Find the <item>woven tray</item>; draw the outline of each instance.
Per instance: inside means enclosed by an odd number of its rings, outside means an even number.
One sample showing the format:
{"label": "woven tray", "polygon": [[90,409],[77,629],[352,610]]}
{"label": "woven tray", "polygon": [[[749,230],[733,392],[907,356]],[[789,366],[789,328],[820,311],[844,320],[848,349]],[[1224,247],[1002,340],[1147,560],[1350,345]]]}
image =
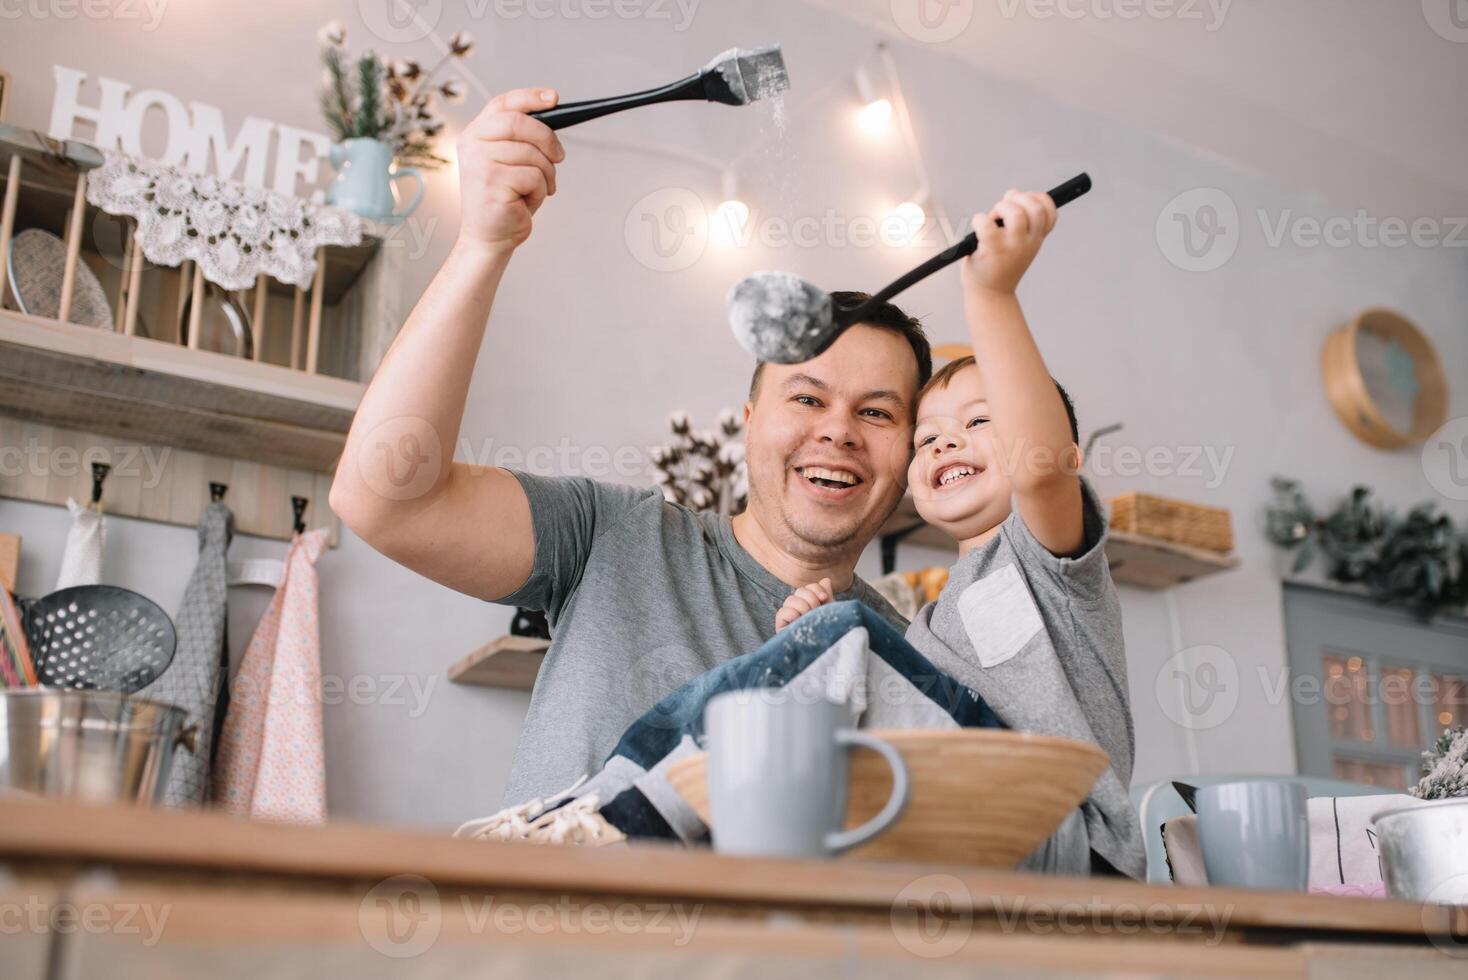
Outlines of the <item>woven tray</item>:
{"label": "woven tray", "polygon": [[1118,496],[1110,502],[1110,527],[1114,530],[1140,534],[1218,553],[1230,553],[1234,547],[1229,510],[1135,492]]}

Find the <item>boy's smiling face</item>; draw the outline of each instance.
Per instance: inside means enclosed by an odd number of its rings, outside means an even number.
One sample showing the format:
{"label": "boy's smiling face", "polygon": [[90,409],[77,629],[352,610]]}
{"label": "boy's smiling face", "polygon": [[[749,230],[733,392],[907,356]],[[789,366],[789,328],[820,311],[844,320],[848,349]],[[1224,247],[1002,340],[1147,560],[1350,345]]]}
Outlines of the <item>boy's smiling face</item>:
{"label": "boy's smiling face", "polygon": [[992,430],[982,379],[977,367],[970,365],[955,373],[946,387],[935,387],[921,398],[913,440],[915,452],[908,471],[909,485],[918,511],[924,520],[958,540],[970,539],[1000,525],[1011,512],[1011,485]]}

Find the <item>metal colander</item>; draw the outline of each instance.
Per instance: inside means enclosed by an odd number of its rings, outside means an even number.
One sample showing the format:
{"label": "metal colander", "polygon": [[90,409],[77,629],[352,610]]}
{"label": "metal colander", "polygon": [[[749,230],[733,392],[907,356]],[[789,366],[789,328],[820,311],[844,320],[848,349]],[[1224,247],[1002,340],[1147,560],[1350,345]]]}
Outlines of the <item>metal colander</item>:
{"label": "metal colander", "polygon": [[107,585],[85,585],[59,590],[37,599],[19,601],[39,684],[47,687],[132,693],[150,684],[170,665],[178,641],[172,619],[150,599],[129,590]]}

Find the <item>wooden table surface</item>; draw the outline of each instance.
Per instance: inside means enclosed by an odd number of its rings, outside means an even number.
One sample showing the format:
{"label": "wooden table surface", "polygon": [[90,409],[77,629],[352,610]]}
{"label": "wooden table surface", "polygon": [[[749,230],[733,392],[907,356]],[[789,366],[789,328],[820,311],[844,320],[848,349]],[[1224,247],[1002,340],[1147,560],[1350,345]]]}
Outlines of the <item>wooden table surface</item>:
{"label": "wooden table surface", "polygon": [[[735,858],[659,845],[594,849],[460,840],[442,834],[346,823],[307,827],[241,820],[218,814],[11,798],[0,802],[0,928],[6,924],[6,902],[94,904],[168,912],[169,923],[148,943],[135,931],[74,929],[68,944],[71,967],[40,976],[85,976],[104,963],[111,976],[149,976],[163,958],[209,965],[209,976],[272,975],[275,956],[375,977],[374,968],[404,967],[402,931],[432,905],[432,955],[411,957],[413,966],[450,965],[458,955],[487,970],[487,951],[539,969],[578,970],[577,954],[605,976],[608,950],[619,951],[644,974],[652,967],[637,958],[700,954],[705,965],[748,960],[757,950],[807,964],[791,974],[807,977],[810,963],[901,962],[912,976],[947,975],[943,970],[1014,961],[1017,976],[1081,976],[1106,967],[1144,976],[1353,976],[1367,964],[1411,964],[1414,978],[1468,975],[1467,961],[1468,909],[1389,901],[1226,889],[1184,889],[1113,879],[1041,876],[952,865]],[[28,980],[24,958],[48,937],[1,945],[0,975]],[[526,925],[531,909],[545,914],[546,929]],[[586,910],[594,908],[605,929],[590,928]],[[698,924],[675,935],[679,915]],[[659,909],[667,930],[649,928]],[[619,914],[626,929],[605,924]]]}

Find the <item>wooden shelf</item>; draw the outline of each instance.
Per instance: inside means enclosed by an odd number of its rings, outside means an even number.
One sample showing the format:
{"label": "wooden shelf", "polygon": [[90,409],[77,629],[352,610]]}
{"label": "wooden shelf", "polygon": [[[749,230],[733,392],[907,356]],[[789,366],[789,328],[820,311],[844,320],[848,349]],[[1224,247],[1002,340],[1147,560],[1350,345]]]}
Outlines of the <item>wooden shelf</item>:
{"label": "wooden shelf", "polygon": [[1114,582],[1151,589],[1162,589],[1188,582],[1204,576],[1236,568],[1239,564],[1237,557],[1185,546],[1159,539],[1113,530],[1108,536],[1107,555]]}
{"label": "wooden shelf", "polygon": [[[1238,567],[1237,557],[1176,544],[1165,540],[1119,531],[1110,531],[1106,551],[1113,578],[1117,583],[1152,589],[1161,589]],[[917,545],[948,551],[955,551],[955,543],[946,534],[922,521],[909,494],[905,495],[898,508],[879,533],[885,548],[892,548],[896,543]]]}
{"label": "wooden shelf", "polygon": [[[327,526],[335,544],[340,527],[329,506],[329,485],[359,400],[408,311],[402,288],[406,249],[382,247],[393,229],[365,220],[361,245],[320,247],[316,275],[300,288],[260,275],[244,290],[232,291],[255,343],[249,360],[186,346],[183,313],[191,309],[198,327],[202,305],[186,301],[202,287],[203,275],[192,261],[175,268],[154,265],[140,254],[133,219],[110,216],[85,201],[85,177],[104,160],[99,150],[79,140],[57,141],[37,132],[0,124],[0,265],[4,266],[13,233],[34,229],[60,237],[65,247],[60,306],[64,310],[83,271],[95,275],[111,306],[110,330],[0,308],[0,431],[41,454],[96,453],[100,462],[137,459],[140,452],[156,462],[144,480],[137,465],[123,466],[109,476],[104,501],[110,513],[183,525],[196,524],[212,483],[224,483],[238,532],[288,539],[292,532],[292,499],[305,497],[307,526]],[[87,468],[59,464],[0,475],[0,496],[56,505],[88,493]],[[0,284],[0,306],[20,307],[19,297]]]}
{"label": "wooden shelf", "polygon": [[[102,152],[82,141],[70,140],[57,144],[61,152],[47,152],[40,149],[38,137],[31,131],[12,125],[0,123],[0,188],[12,156],[21,156],[23,163],[21,188],[15,226],[17,230],[36,227],[60,231],[65,226],[67,213],[73,204],[77,174],[102,166]],[[323,297],[326,306],[335,306],[345,296],[374,257],[392,228],[363,218],[363,241],[358,246],[336,246],[326,249]],[[87,203],[85,226],[92,229],[103,214],[99,208]],[[267,286],[271,293],[290,296],[295,288],[271,279]],[[113,217],[118,223],[125,219]]]}
{"label": "wooden shelf", "polygon": [[213,454],[323,473],[332,471],[344,445],[352,416],[365,388],[363,384],[139,337],[0,310],[0,414]]}
{"label": "wooden shelf", "polygon": [[506,635],[465,656],[448,670],[449,681],[456,683],[528,691],[532,688],[550,641],[535,638]]}

